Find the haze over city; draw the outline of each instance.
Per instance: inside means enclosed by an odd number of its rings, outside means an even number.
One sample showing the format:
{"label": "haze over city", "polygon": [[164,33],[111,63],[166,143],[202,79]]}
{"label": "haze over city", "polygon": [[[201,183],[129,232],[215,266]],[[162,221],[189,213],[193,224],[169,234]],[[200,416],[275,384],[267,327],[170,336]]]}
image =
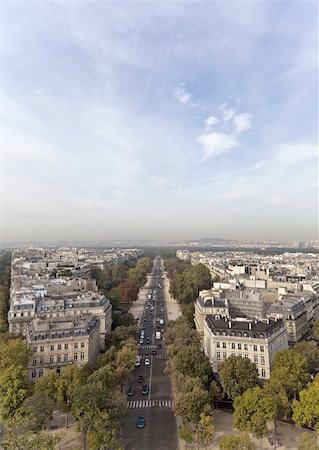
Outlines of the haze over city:
{"label": "haze over city", "polygon": [[1,241],[113,239],[191,239],[207,237],[261,240],[318,239],[317,106],[317,2],[252,1],[238,2],[111,2],[9,2],[1,4],[1,141]]}

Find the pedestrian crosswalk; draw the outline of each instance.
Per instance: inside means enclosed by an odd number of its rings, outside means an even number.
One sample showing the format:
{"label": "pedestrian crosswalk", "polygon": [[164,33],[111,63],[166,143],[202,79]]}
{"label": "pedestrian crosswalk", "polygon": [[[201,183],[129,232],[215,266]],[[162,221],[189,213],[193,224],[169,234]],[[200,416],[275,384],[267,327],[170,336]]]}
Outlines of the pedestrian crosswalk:
{"label": "pedestrian crosswalk", "polygon": [[[159,349],[158,346],[159,345],[140,345],[139,349]],[[166,349],[167,347],[167,345],[165,344],[161,344],[160,348],[162,349]]]}
{"label": "pedestrian crosswalk", "polygon": [[134,401],[128,401],[127,404],[127,408],[133,409],[140,408],[172,408],[173,404],[172,400],[136,400]]}
{"label": "pedestrian crosswalk", "polygon": [[167,355],[165,354],[158,354],[154,355],[140,355],[140,359],[142,360],[147,359],[168,359]]}

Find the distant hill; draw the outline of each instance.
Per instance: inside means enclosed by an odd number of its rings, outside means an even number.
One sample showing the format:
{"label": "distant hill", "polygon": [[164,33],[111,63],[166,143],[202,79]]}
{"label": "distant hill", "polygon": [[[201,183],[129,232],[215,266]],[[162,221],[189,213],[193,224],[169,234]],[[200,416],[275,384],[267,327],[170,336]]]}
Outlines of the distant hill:
{"label": "distant hill", "polygon": [[207,244],[212,245],[231,243],[237,243],[240,241],[234,240],[225,239],[219,238],[203,238],[195,240],[191,241],[193,242],[197,242],[203,244],[203,243]]}

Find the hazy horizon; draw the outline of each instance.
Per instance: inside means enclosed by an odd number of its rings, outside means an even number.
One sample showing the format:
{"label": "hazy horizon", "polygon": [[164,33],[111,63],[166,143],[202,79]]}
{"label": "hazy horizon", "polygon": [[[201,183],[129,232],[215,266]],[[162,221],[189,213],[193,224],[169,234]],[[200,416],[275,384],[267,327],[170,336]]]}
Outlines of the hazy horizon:
{"label": "hazy horizon", "polygon": [[239,240],[318,240],[318,39],[318,6],[316,2],[256,1],[204,2],[53,2],[37,3],[7,2],[0,5],[2,36],[0,44],[1,184],[1,209],[0,242],[51,241],[181,240],[211,237]]}

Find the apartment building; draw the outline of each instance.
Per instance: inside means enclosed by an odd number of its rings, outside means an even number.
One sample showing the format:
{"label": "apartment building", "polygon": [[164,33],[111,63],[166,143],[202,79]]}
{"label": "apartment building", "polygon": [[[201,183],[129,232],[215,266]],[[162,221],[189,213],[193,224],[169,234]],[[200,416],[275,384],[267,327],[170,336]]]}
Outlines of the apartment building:
{"label": "apartment building", "polygon": [[283,319],[285,323],[287,331],[288,337],[288,343],[292,345],[302,339],[308,332],[310,327],[307,318],[307,313],[305,305],[302,300],[295,299],[294,301],[282,301],[274,303],[270,306],[267,315],[268,318],[275,319]]}
{"label": "apartment building", "polygon": [[34,292],[26,291],[20,291],[21,296],[16,295],[11,297],[10,309],[8,313],[9,331],[15,333],[20,333],[25,336],[28,324],[31,319],[38,318],[43,320],[66,316],[72,316],[85,317],[91,315],[98,316],[100,323],[99,329],[100,335],[100,348],[105,349],[105,335],[111,331],[112,317],[112,307],[109,300],[103,294],[88,291],[82,292],[72,292],[47,296],[36,296]]}
{"label": "apartment building", "polygon": [[260,379],[268,379],[270,375],[271,369],[276,352],[288,348],[288,341],[286,328],[283,320],[273,320],[267,319],[259,320],[235,319],[223,318],[225,319],[216,318],[212,315],[208,315],[204,322],[204,351],[209,359],[213,369],[213,372],[218,373],[219,364],[230,356],[239,356],[250,359],[251,362],[256,363]]}
{"label": "apartment building", "polygon": [[222,317],[229,317],[228,303],[226,299],[219,297],[211,290],[203,290],[199,292],[199,296],[196,301],[195,304],[194,320],[197,331],[200,333],[202,339],[204,335],[204,322],[207,315],[218,315]]}
{"label": "apartment building", "polygon": [[253,319],[254,318],[262,318],[266,317],[266,311],[267,309],[263,298],[261,294],[258,290],[254,289],[236,289],[238,290],[227,292],[226,294],[226,298],[228,302],[228,306],[231,317],[245,317]]}
{"label": "apartment building", "polygon": [[35,381],[43,376],[46,371],[53,370],[59,374],[64,366],[73,365],[80,367],[86,363],[94,361],[98,355],[100,350],[100,319],[96,316],[89,316],[84,318],[76,317],[58,317],[46,319],[34,318],[28,322],[26,333],[26,340],[28,345],[34,353],[28,366],[28,380]]}

